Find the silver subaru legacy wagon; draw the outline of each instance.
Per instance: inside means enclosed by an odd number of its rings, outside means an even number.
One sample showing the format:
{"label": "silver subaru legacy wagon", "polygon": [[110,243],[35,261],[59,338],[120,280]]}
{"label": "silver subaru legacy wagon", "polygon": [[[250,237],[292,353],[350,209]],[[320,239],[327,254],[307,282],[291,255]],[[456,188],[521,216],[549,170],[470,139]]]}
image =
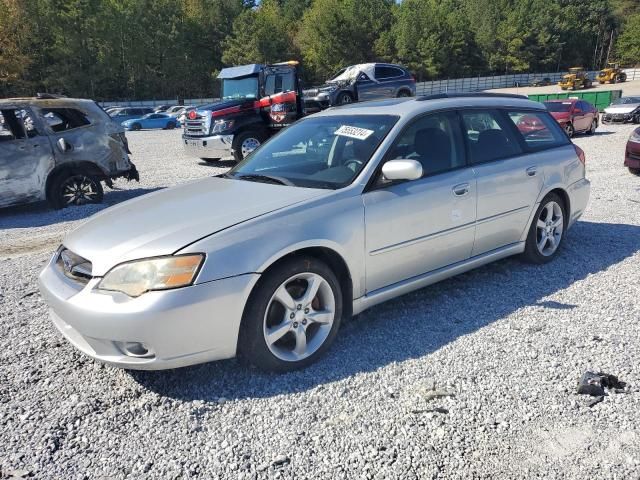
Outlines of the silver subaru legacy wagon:
{"label": "silver subaru legacy wagon", "polygon": [[307,366],[325,352],[339,332],[341,320],[384,301],[495,260],[517,254],[534,263],[546,263],[558,255],[567,232],[586,209],[591,185],[585,177],[585,159],[542,105],[518,96],[475,94],[385,100],[330,109],[304,119],[276,135],[228,173],[145,195],[102,211],[71,233],[40,275],[40,286],[55,325],[72,344],[92,358],[129,369],[171,368],[237,356],[266,370],[284,371]]}

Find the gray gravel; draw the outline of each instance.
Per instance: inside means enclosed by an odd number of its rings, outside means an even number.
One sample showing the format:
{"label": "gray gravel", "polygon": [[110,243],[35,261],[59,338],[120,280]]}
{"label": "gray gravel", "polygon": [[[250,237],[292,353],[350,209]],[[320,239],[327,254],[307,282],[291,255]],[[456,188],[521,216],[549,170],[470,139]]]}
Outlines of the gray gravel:
{"label": "gray gravel", "polygon": [[[535,267],[510,258],[373,308],[345,325],[329,355],[307,370],[279,376],[244,369],[232,360],[173,371],[157,372],[127,372],[98,364],[75,351],[54,331],[36,287],[36,277],[63,234],[102,207],[96,206],[53,212],[39,206],[7,210],[0,214],[0,477],[28,474],[38,478],[189,478],[218,479],[292,478],[301,479],[368,478],[636,478],[640,477],[640,180],[621,167],[624,146],[632,126],[601,127],[597,136],[575,139],[586,152],[593,194],[588,212],[569,235],[560,256],[550,265]],[[138,132],[128,135],[142,178],[141,184],[118,183],[119,190],[106,193],[107,204],[176,183],[220,172],[226,165],[209,166],[182,155],[177,132]],[[576,382],[586,369],[613,373],[629,384],[626,393],[611,395],[591,408],[575,393]]]}

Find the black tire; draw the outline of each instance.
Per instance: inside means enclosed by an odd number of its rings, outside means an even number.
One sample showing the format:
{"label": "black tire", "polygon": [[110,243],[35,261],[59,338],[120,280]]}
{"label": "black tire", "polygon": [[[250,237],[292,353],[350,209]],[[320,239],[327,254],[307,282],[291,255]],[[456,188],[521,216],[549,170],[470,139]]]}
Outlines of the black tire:
{"label": "black tire", "polygon": [[397,97],[400,98],[404,98],[411,97],[411,93],[409,91],[405,90],[402,90],[398,92]]}
{"label": "black tire", "polygon": [[[278,372],[285,372],[304,368],[317,360],[330,347],[336,336],[340,326],[343,309],[342,293],[338,279],[332,270],[324,263],[313,257],[305,256],[298,256],[284,261],[266,272],[259,281],[250,296],[244,311],[239,332],[238,349],[239,358],[243,361],[265,371]],[[320,275],[328,284],[333,294],[335,309],[334,319],[328,334],[317,350],[305,358],[295,361],[284,360],[275,355],[270,349],[265,338],[264,325],[272,298],[277,290],[289,279],[297,275],[308,273]],[[282,340],[289,340],[286,333]],[[281,317],[276,313],[277,319]]]}
{"label": "black tire", "polygon": [[176,124],[173,122],[171,122],[167,124],[167,129],[170,130],[174,129],[176,128]]}
{"label": "black tire", "polygon": [[243,144],[250,141],[252,139],[258,142],[258,146],[262,144],[266,140],[267,136],[264,132],[258,131],[248,130],[241,133],[235,136],[232,146],[234,159],[238,162],[244,159],[245,155],[243,153]]}
{"label": "black tire", "polygon": [[[558,195],[554,193],[550,193],[544,197],[537,210],[530,226],[525,245],[525,250],[522,256],[526,262],[537,264],[544,264],[553,260],[560,250],[566,234],[568,221],[565,203],[563,199]],[[554,251],[549,255],[545,255],[540,252],[538,246],[538,227],[537,223],[541,213],[552,201],[560,206],[562,213],[562,233],[558,244]]]}
{"label": "black tire", "polygon": [[621,73],[617,75],[615,79],[617,83],[622,83],[626,81],[626,74],[622,73]]}
{"label": "black tire", "polygon": [[338,96],[336,100],[336,105],[341,105],[350,104],[354,102],[353,96],[350,93],[346,92],[341,92]]}
{"label": "black tire", "polygon": [[134,131],[138,131],[142,129],[141,124],[137,123],[134,123],[131,128]]}
{"label": "black tire", "polygon": [[594,118],[590,126],[589,130],[587,130],[587,134],[590,135],[594,135],[598,126],[598,123],[596,119]]}
{"label": "black tire", "polygon": [[629,172],[634,175],[636,176],[640,176],[640,168],[638,168],[628,167]]}
{"label": "black tire", "polygon": [[569,138],[573,138],[573,137],[575,134],[575,130],[573,126],[569,121],[565,126],[564,128],[565,132]]}
{"label": "black tire", "polygon": [[[55,176],[51,181],[47,194],[47,198],[51,206],[55,209],[61,209],[70,206],[97,203],[102,203],[104,192],[100,181],[94,176],[84,172],[74,171],[76,172],[63,172]],[[83,193],[82,196],[71,199],[68,196],[72,190],[79,192],[87,187],[91,189],[91,193]]]}

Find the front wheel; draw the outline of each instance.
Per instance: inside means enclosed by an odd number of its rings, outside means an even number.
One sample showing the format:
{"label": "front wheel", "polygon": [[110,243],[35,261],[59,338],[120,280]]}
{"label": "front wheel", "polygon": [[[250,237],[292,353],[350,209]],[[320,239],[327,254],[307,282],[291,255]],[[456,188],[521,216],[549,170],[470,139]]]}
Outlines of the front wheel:
{"label": "front wheel", "polygon": [[245,158],[256,149],[265,141],[266,137],[263,133],[255,131],[247,131],[241,133],[234,138],[233,145],[233,154],[236,161],[239,162]]}
{"label": "front wheel", "polygon": [[176,124],[174,122],[170,122],[169,124],[168,122],[167,129],[171,130],[175,128],[176,128]]}
{"label": "front wheel", "polygon": [[530,228],[527,238],[525,246],[524,258],[531,263],[541,264],[550,262],[556,255],[560,247],[563,240],[566,227],[566,213],[563,200],[556,193],[549,193],[543,200],[537,210]]}
{"label": "front wheel", "polygon": [[340,325],[343,308],[343,300],[340,285],[333,271],[324,263],[313,257],[304,256],[287,260],[265,273],[248,300],[242,319],[239,337],[239,353],[241,358],[257,367],[267,371],[284,372],[306,367],[313,362],[327,350],[335,338]]}
{"label": "front wheel", "polygon": [[48,195],[48,199],[52,207],[56,209],[60,209],[74,205],[80,205],[103,202],[103,189],[100,181],[93,176],[85,173],[61,173],[52,180]]}
{"label": "front wheel", "polygon": [[336,102],[337,105],[343,105],[353,103],[353,97],[347,92],[341,92],[338,96]]}
{"label": "front wheel", "polygon": [[131,129],[135,131],[138,131],[142,129],[141,124],[137,123],[136,123],[132,125]]}

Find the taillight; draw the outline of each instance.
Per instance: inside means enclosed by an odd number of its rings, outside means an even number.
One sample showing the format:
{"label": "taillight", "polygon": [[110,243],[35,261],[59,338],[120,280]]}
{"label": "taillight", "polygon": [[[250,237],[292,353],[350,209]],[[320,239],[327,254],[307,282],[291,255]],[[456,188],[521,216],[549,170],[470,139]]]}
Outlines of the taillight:
{"label": "taillight", "polygon": [[583,164],[584,165],[586,165],[586,157],[584,151],[578,146],[574,144],[574,147],[577,155],[579,159]]}

